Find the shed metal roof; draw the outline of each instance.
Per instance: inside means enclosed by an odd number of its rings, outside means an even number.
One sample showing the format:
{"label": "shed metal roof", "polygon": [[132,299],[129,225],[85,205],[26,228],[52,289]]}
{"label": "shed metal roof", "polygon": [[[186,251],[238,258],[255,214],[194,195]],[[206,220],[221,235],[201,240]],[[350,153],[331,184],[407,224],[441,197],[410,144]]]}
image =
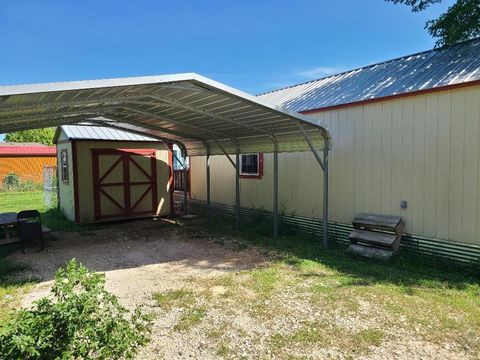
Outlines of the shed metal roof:
{"label": "shed metal roof", "polygon": [[0,133],[32,128],[73,124],[86,121],[99,125],[111,127],[147,136],[181,142],[191,156],[205,155],[208,147],[211,154],[235,153],[236,149],[243,153],[273,151],[275,139],[278,143],[280,152],[299,151],[311,151],[301,132],[306,132],[319,150],[324,147],[324,139],[330,136],[325,126],[318,120],[312,119],[196,74],[170,75],[23,85],[0,86]]}
{"label": "shed metal roof", "polygon": [[375,64],[319,79],[258,95],[259,99],[277,104],[293,111],[304,111],[352,103],[402,94],[412,93],[418,91],[471,82],[480,80],[480,37],[442,49],[435,49]]}
{"label": "shed metal roof", "polygon": [[115,141],[159,141],[153,138],[129,132],[107,127],[88,124],[83,125],[66,125],[59,127],[55,136],[55,143],[57,139],[60,129],[64,133],[66,138],[70,140],[92,140]]}

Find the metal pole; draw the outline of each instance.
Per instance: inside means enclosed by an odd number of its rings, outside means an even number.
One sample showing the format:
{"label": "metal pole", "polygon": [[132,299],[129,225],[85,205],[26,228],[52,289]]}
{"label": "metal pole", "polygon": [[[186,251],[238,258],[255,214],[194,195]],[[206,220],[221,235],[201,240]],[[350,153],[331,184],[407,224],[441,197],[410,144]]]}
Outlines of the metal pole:
{"label": "metal pole", "polygon": [[[297,125],[301,132],[303,136],[310,148],[312,152],[323,171],[325,171],[325,166],[323,163],[323,162],[315,148],[315,147],[307,133],[304,130],[301,124],[299,123],[297,123]],[[326,138],[325,140],[325,144],[327,142]]]}
{"label": "metal pole", "polygon": [[274,180],[273,189],[274,202],[273,207],[273,237],[276,238],[278,237],[278,145],[275,141],[274,146],[274,153],[273,172],[273,176]]}
{"label": "metal pole", "polygon": [[184,177],[183,181],[184,199],[184,215],[188,215],[188,203],[187,194],[188,190],[187,169],[187,155],[186,150],[187,149],[183,148],[182,155],[184,157],[183,168],[183,175]]}
{"label": "metal pole", "polygon": [[325,140],[323,153],[324,175],[323,198],[323,246],[328,248],[328,208],[329,204],[328,181],[329,170],[328,161],[329,145],[327,140]]}
{"label": "metal pole", "polygon": [[211,217],[211,209],[210,190],[210,156],[209,152],[207,152],[206,159],[206,176],[207,192],[206,196],[207,198],[207,224],[210,225]]}
{"label": "metal pole", "polygon": [[237,147],[236,154],[236,205],[236,226],[238,230],[240,227],[240,156],[238,148]]}

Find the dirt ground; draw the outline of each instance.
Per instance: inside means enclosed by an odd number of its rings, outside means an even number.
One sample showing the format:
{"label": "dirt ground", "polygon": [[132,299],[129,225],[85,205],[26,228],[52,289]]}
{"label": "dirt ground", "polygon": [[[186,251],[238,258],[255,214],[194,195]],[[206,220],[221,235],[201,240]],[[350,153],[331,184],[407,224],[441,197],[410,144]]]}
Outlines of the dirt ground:
{"label": "dirt ground", "polygon": [[[256,273],[257,269],[266,268],[272,256],[264,250],[239,246],[235,239],[193,236],[150,220],[126,223],[83,233],[55,232],[44,253],[29,249],[26,255],[15,253],[11,255],[13,259],[29,264],[29,269],[21,275],[42,279],[23,300],[23,305],[28,306],[35,300],[48,294],[56,269],[72,258],[76,258],[90,269],[105,272],[107,289],[119,297],[122,304],[132,308],[142,303],[156,313],[151,342],[138,355],[138,359],[220,359],[224,358],[243,359],[328,359],[332,358],[393,359],[452,359],[473,358],[455,344],[424,341],[409,333],[391,334],[387,328],[380,343],[375,332],[363,329],[359,319],[345,317],[343,313],[333,314],[312,306],[300,295],[292,293],[285,284],[285,291],[271,291],[269,273]],[[325,342],[328,337],[328,325],[332,319],[337,323],[332,329],[338,337],[349,337],[353,327],[357,333],[364,330],[365,341],[345,345],[348,349],[343,351],[340,344],[330,346]],[[327,333],[323,335],[309,324],[326,324]],[[252,280],[260,280],[251,287],[243,287],[239,294],[240,285]],[[308,278],[298,289],[308,285]],[[155,298],[156,293],[165,295]],[[300,334],[292,337],[290,333]]]}

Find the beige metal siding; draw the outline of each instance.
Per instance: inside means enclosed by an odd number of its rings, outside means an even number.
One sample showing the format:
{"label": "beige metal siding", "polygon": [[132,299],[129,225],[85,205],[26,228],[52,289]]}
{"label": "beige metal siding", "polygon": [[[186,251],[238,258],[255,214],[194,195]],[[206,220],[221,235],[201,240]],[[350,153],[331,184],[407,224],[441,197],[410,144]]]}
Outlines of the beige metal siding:
{"label": "beige metal siding", "polygon": [[[333,138],[333,148],[330,160],[330,210],[331,220],[349,224],[356,213],[363,212],[401,215],[407,222],[406,231],[413,234],[480,245],[480,116],[480,86],[414,96],[314,113],[309,115],[328,124]],[[290,153],[279,155],[279,179],[280,201],[284,210],[288,213],[322,218],[322,172],[310,153]],[[265,154],[265,175],[262,180],[241,179],[241,206],[272,209],[272,154]],[[212,162],[212,201],[234,205],[234,169],[223,156],[215,156]],[[192,158],[192,197],[205,200],[205,158]],[[401,199],[408,202],[408,209],[400,209]]]}
{"label": "beige metal siding", "polygon": [[167,216],[170,212],[170,200],[168,184],[169,175],[168,152],[163,144],[156,144],[149,142],[119,142],[79,141],[77,144],[77,162],[79,178],[78,177],[79,208],[79,222],[94,222],[93,173],[91,149],[107,149],[111,148],[140,149],[152,149],[157,148],[157,174],[158,214]]}

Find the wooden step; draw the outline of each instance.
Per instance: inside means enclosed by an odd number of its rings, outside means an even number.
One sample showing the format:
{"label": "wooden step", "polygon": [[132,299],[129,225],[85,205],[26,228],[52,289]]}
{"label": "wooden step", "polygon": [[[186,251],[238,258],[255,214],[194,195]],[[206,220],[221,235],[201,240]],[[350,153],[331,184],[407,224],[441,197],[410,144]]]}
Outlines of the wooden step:
{"label": "wooden step", "polygon": [[[358,229],[362,227],[376,229],[383,229],[392,231],[396,231],[398,226],[403,224],[402,219],[398,216],[393,216],[370,214],[360,214],[353,219],[352,223],[354,227]],[[403,231],[403,225],[401,230]]]}
{"label": "wooden step", "polygon": [[380,245],[386,247],[393,247],[398,235],[385,233],[369,231],[364,230],[354,229],[349,236],[350,242],[357,242],[357,241],[375,245]]}

